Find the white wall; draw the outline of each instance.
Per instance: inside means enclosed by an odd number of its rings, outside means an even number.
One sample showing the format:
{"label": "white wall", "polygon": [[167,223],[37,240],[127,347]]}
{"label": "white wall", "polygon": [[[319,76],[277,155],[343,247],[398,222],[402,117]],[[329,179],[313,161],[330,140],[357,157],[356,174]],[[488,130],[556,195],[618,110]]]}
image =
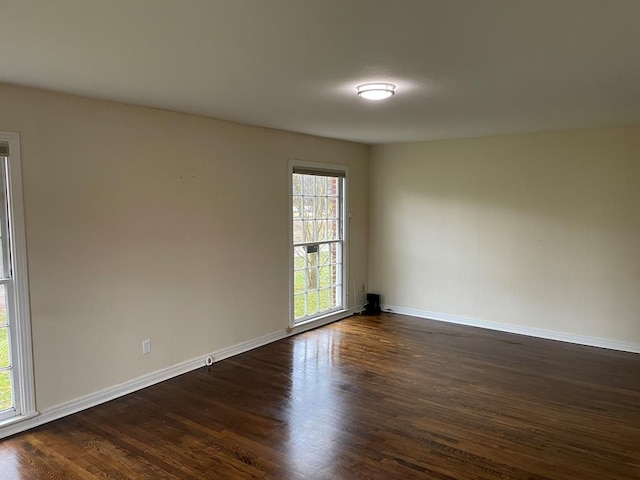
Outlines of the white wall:
{"label": "white wall", "polygon": [[556,133],[506,136],[372,147],[370,170],[370,290],[381,292],[384,304],[457,316],[640,344],[640,127]]}
{"label": "white wall", "polygon": [[[351,279],[357,286],[367,282],[368,184],[367,146],[247,126],[204,118],[4,85],[0,85],[0,130],[21,133],[21,139],[37,402],[39,411],[219,349],[288,328],[288,295],[287,190],[289,158],[349,165],[350,172],[351,248]],[[141,341],[151,338],[152,354],[142,357]]]}

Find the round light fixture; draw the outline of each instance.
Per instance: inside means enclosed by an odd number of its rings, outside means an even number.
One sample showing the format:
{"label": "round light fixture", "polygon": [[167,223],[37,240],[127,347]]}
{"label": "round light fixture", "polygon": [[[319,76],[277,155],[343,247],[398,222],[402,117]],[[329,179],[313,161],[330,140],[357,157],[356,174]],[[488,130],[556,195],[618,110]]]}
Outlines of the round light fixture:
{"label": "round light fixture", "polygon": [[396,85],[389,83],[375,82],[377,83],[368,83],[357,86],[357,90],[358,96],[362,97],[369,100],[380,100],[388,98],[395,94]]}

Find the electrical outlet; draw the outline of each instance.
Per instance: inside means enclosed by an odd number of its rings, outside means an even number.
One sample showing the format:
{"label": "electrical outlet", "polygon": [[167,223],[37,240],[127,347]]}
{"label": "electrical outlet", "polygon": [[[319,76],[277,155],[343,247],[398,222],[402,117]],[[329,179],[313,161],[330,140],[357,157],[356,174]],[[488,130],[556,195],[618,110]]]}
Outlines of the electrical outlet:
{"label": "electrical outlet", "polygon": [[147,340],[143,340],[142,345],[142,353],[145,354],[145,355],[150,353],[151,349],[150,339],[145,339]]}

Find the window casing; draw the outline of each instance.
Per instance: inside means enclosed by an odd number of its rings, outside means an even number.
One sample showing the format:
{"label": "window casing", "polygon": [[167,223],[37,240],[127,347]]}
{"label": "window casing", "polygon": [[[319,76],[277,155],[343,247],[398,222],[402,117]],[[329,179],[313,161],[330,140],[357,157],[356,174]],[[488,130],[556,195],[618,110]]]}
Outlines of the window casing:
{"label": "window casing", "polygon": [[290,172],[291,203],[290,207],[291,243],[291,314],[290,325],[294,326],[309,322],[346,309],[347,302],[346,287],[347,258],[346,197],[346,167],[334,165],[292,161]]}
{"label": "window casing", "polygon": [[[35,412],[33,365],[28,289],[26,252],[22,195],[22,186],[19,137],[18,133],[0,132],[0,427],[18,420],[32,416]],[[7,385],[10,390],[7,395]]]}

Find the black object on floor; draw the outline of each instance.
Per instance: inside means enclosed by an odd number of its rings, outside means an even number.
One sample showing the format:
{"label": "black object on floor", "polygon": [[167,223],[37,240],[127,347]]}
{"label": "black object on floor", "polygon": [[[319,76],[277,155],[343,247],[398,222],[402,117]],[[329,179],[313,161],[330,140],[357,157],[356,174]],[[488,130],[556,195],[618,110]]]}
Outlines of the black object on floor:
{"label": "black object on floor", "polygon": [[380,294],[367,293],[367,303],[365,306],[365,313],[368,315],[373,315],[381,313],[380,300]]}

